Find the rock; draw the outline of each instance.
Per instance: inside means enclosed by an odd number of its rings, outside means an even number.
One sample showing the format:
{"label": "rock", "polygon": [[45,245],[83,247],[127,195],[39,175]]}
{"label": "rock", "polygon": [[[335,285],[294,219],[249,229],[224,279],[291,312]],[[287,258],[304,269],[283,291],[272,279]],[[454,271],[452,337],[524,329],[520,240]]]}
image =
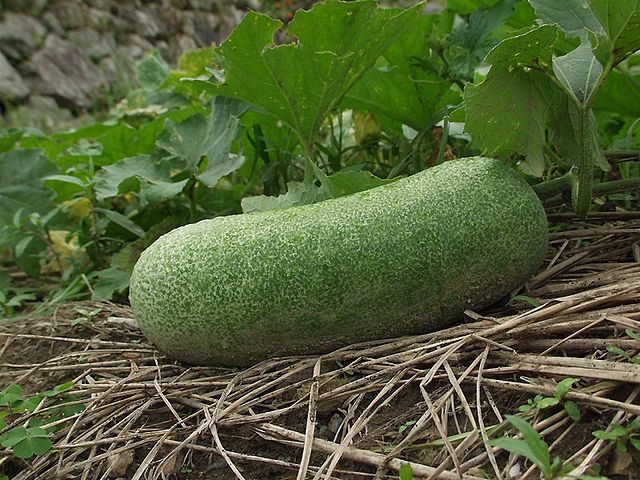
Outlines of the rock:
{"label": "rock", "polygon": [[47,27],[49,31],[58,35],[58,36],[65,37],[65,31],[55,15],[51,11],[43,13],[42,20],[43,24]]}
{"label": "rock", "polygon": [[159,26],[158,21],[154,16],[148,13],[141,11],[136,11],[135,16],[136,32],[141,36],[147,38],[154,38],[158,37],[163,34],[163,29]]}
{"label": "rock", "polygon": [[194,39],[199,47],[209,46],[217,40],[219,36],[217,32],[220,23],[218,17],[212,14],[202,14],[196,15],[192,12],[184,12],[184,19],[183,32]]}
{"label": "rock", "polygon": [[220,6],[218,0],[189,0],[189,6],[194,10],[199,10],[209,12],[218,13],[220,10]]}
{"label": "rock", "polygon": [[146,40],[140,36],[136,34],[129,34],[126,38],[126,43],[125,48],[127,49],[130,58],[136,61],[141,59],[145,56],[147,52],[153,48],[153,45]]}
{"label": "rock", "polygon": [[80,49],[85,55],[88,58],[95,61],[104,57],[116,50],[116,44],[114,35],[110,33],[100,33],[93,29],[89,28],[85,28],[77,30],[68,31],[68,40]]}
{"label": "rock", "polygon": [[177,59],[186,52],[194,50],[198,48],[198,46],[193,38],[183,34],[179,34],[173,39],[171,46],[171,52],[173,58]]}
{"label": "rock", "polygon": [[40,14],[47,5],[48,0],[4,0],[2,5],[7,11],[20,12],[26,13],[35,16]]}
{"label": "rock", "polygon": [[31,58],[30,62],[34,71],[38,77],[34,89],[39,93],[54,97],[59,105],[75,110],[86,108],[92,106],[92,98],[96,93],[102,82],[100,73],[96,66],[89,61],[75,45],[54,35],[49,35],[46,40],[44,48],[38,52]]}
{"label": "rock", "polygon": [[2,53],[0,53],[0,98],[12,102],[26,97],[30,94],[30,90],[16,70],[15,70]]}
{"label": "rock", "polygon": [[88,18],[88,8],[83,3],[72,0],[65,0],[54,3],[50,9],[54,14],[64,29],[69,29],[80,28],[86,25]]}
{"label": "rock", "polygon": [[9,58],[16,60],[21,60],[27,57],[40,46],[48,30],[40,22],[29,16],[24,14],[9,12],[4,13],[4,19],[0,24],[0,50]]}

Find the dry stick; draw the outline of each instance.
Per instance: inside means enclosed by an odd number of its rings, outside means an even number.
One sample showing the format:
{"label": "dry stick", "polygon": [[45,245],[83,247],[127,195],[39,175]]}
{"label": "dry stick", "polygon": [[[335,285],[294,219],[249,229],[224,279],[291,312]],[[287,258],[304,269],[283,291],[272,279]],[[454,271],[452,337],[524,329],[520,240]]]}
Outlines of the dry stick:
{"label": "dry stick", "polygon": [[569,230],[563,232],[553,233],[549,233],[549,239],[552,240],[562,238],[577,238],[590,237],[602,235],[606,235],[601,240],[603,241],[609,238],[613,235],[640,235],[640,229],[630,228],[589,228],[591,229]]}
{"label": "dry stick", "polygon": [[[431,409],[427,409],[416,422],[404,439],[399,442],[387,455],[387,458],[392,458],[398,456],[408,444],[414,440],[419,434],[429,418],[433,413]],[[460,377],[459,382],[463,380],[471,372],[480,361],[480,357],[477,357],[467,368]],[[447,401],[449,397],[453,394],[454,389],[450,387],[436,402],[437,404],[441,404]],[[421,389],[423,388],[421,381]]]}
{"label": "dry stick", "polygon": [[153,385],[161,399],[178,422],[179,425],[186,428],[186,425],[180,416],[171,403],[164,394],[160,386],[156,380],[154,380]]}
{"label": "dry stick", "polygon": [[[409,464],[412,468],[414,476],[428,477],[436,470],[432,467],[413,462],[403,461],[396,459],[392,459],[388,460],[385,455],[352,447],[346,447],[343,452],[343,457],[349,460],[377,467],[382,465],[386,465],[394,471],[398,472],[403,464]],[[263,424],[255,428],[272,435],[276,438],[282,438],[302,443],[304,440],[304,435],[294,431],[270,424]],[[314,441],[314,449],[321,452],[331,453],[337,450],[340,446],[333,442],[316,438]],[[466,474],[460,476],[453,472],[445,471],[440,474],[441,480],[485,480],[478,477]]]}
{"label": "dry stick", "polygon": [[[298,470],[299,465],[294,463],[281,460],[229,451],[226,453],[231,457],[240,460],[259,463],[263,463],[293,470]],[[189,450],[219,455],[219,452],[216,448],[195,444],[190,444],[185,447]],[[347,474],[366,477],[370,479],[370,474],[360,472],[339,470]],[[180,442],[172,440],[165,440],[164,443],[171,446],[176,446],[180,444]],[[315,469],[315,467],[310,467],[311,469]]]}
{"label": "dry stick", "polygon": [[[358,433],[364,428],[369,421],[382,407],[386,405],[405,388],[408,383],[401,384],[388,398],[384,398],[387,394],[398,382],[404,375],[407,370],[401,370],[394,375],[384,386],[373,399],[370,404],[366,406],[359,418],[356,420],[351,428],[345,435],[341,442],[331,454],[332,458],[327,468],[325,479],[329,478],[343,454],[354,437]],[[314,476],[314,480],[319,480],[321,471],[317,471],[319,472]]]}
{"label": "dry stick", "polygon": [[307,474],[313,446],[313,441],[315,434],[318,395],[319,387],[319,377],[321,372],[322,358],[321,355],[314,366],[312,380],[309,395],[307,419],[305,433],[305,441],[302,454],[302,458],[300,462],[300,468],[297,475],[297,480],[304,480]]}
{"label": "dry stick", "polygon": [[540,357],[554,350],[558,347],[587,330],[598,325],[606,319],[604,317],[598,320],[597,320],[591,324],[585,326],[579,329],[558,342],[554,344],[539,354]]}
{"label": "dry stick", "polygon": [[[81,420],[85,417],[89,415],[93,409],[95,409],[98,404],[101,403],[99,398],[93,401],[84,411],[80,413],[74,422],[69,429],[65,437],[65,441],[68,443],[75,428],[79,425]],[[103,399],[110,393],[118,388],[118,386],[125,383],[130,377],[137,378],[142,375],[146,374],[146,371],[141,371],[139,372],[133,373],[129,376],[115,383],[111,389],[107,391],[105,396]],[[64,455],[60,454],[58,463],[58,467],[61,468],[64,457]]]}
{"label": "dry stick", "polygon": [[569,240],[565,240],[557,252],[548,265],[544,270],[548,270],[552,268],[555,264],[558,259],[562,254],[568,245],[569,244]]}
{"label": "dry stick", "polygon": [[[98,445],[94,443],[91,447],[88,458],[89,462],[94,458],[97,452]],[[90,464],[87,464],[83,470],[81,480],[88,480],[90,472],[91,474],[90,468]],[[96,439],[99,440],[102,438],[103,429],[101,427],[96,435]]]}
{"label": "dry stick", "polygon": [[[443,364],[449,381],[458,397],[462,403],[467,417],[470,421],[473,428],[472,435],[476,437],[478,428],[474,416],[457,379],[447,360],[444,360]],[[435,413],[431,416],[450,455],[449,460],[453,461],[456,471],[460,474],[460,465],[457,453],[458,449],[454,449],[448,438],[447,429],[444,424],[438,421]],[[433,406],[426,392],[421,385],[420,387],[422,391],[423,396],[427,401],[428,408],[435,412]],[[446,463],[446,459],[437,469],[444,469]],[[450,399],[453,402],[455,396],[451,395]],[[444,411],[443,414],[443,419],[447,419]],[[454,413],[454,418],[457,424],[457,417]],[[457,425],[459,432],[461,431],[460,425]]]}
{"label": "dry stick", "polygon": [[490,347],[486,346],[481,358],[481,359],[478,369],[476,385],[476,400],[477,416],[480,433],[482,437],[484,447],[488,456],[491,465],[499,480],[503,477],[502,476],[493,452],[488,443],[489,439],[484,423],[482,410],[481,391],[481,387],[483,379],[482,375],[490,349]]}
{"label": "dry stick", "polygon": [[497,352],[494,356],[506,363],[513,362],[511,366],[523,370],[561,375],[619,381],[629,383],[640,383],[640,365],[603,360],[587,359],[572,357],[556,357],[548,356],[544,357],[522,354],[515,355]]}
{"label": "dry stick", "polygon": [[[462,473],[460,469],[460,461],[456,454],[456,452],[452,445],[442,424],[435,413],[436,410],[427,392],[421,385],[422,394],[427,406],[427,411],[431,411],[431,418],[440,436],[444,443],[450,459],[453,463],[458,476],[461,477]],[[443,462],[440,467],[436,468],[428,478],[427,480],[432,480],[438,477],[440,473],[444,470]]]}
{"label": "dry stick", "polygon": [[[636,405],[606,398],[599,397],[592,394],[587,394],[571,390],[565,394],[564,399],[571,400],[581,403],[623,411],[633,414],[640,415],[640,405]],[[489,386],[502,389],[553,396],[557,390],[554,386],[542,385],[532,385],[523,383],[493,379],[483,377],[483,384]],[[477,377],[470,376],[465,380],[469,382],[477,381]],[[611,390],[611,387],[603,389],[603,392]]]}
{"label": "dry stick", "polygon": [[204,409],[205,419],[209,426],[216,445],[221,455],[225,461],[236,477],[240,480],[246,480],[234,463],[227,453],[222,443],[217,430],[216,423],[214,419],[207,409]]}

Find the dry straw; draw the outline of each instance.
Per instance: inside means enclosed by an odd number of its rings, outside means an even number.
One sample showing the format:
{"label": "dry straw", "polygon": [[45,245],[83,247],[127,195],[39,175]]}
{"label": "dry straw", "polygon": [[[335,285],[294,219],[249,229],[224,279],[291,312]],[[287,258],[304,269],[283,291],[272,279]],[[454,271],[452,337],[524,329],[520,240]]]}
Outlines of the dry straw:
{"label": "dry straw", "polygon": [[[592,220],[553,230],[548,262],[523,290],[525,302],[484,313],[467,312],[467,323],[446,330],[413,337],[350,346],[322,356],[273,359],[241,371],[182,366],[158,354],[137,330],[128,308],[106,303],[89,305],[103,310],[87,324],[74,325],[74,305],[66,305],[49,317],[2,325],[2,384],[18,383],[34,391],[73,379],[76,384],[68,394],[87,408],[71,417],[51,423],[58,426],[53,451],[26,461],[17,460],[8,449],[0,453],[0,468],[19,470],[13,480],[68,478],[101,479],[121,477],[135,480],[168,478],[187,466],[215,478],[368,479],[395,478],[403,462],[412,464],[414,478],[455,479],[506,478],[515,461],[523,464],[522,478],[536,478],[535,467],[487,444],[487,439],[513,431],[504,416],[537,394],[553,397],[558,381],[571,376],[580,380],[563,398],[578,403],[583,416],[579,423],[571,420],[563,409],[531,410],[526,417],[556,453],[575,465],[568,478],[574,478],[605,458],[612,444],[592,437],[592,430],[605,429],[639,415],[640,366],[606,351],[613,346],[635,355],[640,347],[624,330],[640,331],[640,270],[638,241],[640,226],[621,212],[612,217],[596,214]],[[35,413],[27,413],[12,421],[4,430],[27,423],[32,416],[46,417],[54,400],[46,398]],[[586,434],[576,434],[585,423]],[[533,308],[530,298],[541,304]]]}

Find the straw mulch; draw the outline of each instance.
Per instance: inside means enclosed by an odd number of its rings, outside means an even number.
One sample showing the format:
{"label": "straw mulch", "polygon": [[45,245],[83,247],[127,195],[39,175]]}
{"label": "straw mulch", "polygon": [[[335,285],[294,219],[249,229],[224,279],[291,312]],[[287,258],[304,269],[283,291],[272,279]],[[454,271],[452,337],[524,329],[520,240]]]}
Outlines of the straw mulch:
{"label": "straw mulch", "polygon": [[[574,465],[568,479],[590,472],[596,463],[608,474],[629,472],[627,478],[640,478],[634,464],[614,465],[614,444],[594,437],[591,432],[640,416],[640,366],[628,360],[640,351],[640,343],[625,332],[640,332],[640,223],[634,213],[593,214],[586,223],[561,215],[554,216],[548,260],[539,272],[520,293],[529,298],[483,312],[468,312],[464,325],[423,335],[351,346],[323,356],[269,360],[244,370],[189,368],[159,355],[137,329],[128,308],[111,304],[82,304],[86,308],[101,308],[95,316],[78,324],[77,304],[64,306],[49,317],[2,325],[0,332],[2,351],[2,385],[17,383],[35,392],[72,379],[75,384],[66,401],[85,404],[83,412],[55,421],[54,450],[27,460],[16,459],[8,448],[0,452],[0,471],[10,472],[15,480],[69,478],[188,479],[349,479],[396,478],[401,464],[411,462],[414,478],[464,479],[499,478],[538,478],[539,472],[529,462],[486,444],[485,439],[516,433],[505,418],[538,394],[553,398],[558,381],[570,376],[579,380],[563,399],[578,403],[581,420],[571,420],[561,405],[522,413],[551,447],[551,453]],[[20,415],[4,429],[26,424],[32,416],[46,419],[56,399],[45,397],[34,412]]]}

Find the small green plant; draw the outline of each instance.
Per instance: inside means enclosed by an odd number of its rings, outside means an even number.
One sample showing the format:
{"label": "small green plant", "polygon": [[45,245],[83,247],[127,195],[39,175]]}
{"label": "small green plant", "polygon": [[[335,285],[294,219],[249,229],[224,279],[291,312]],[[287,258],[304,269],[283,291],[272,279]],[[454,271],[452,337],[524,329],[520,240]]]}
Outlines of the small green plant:
{"label": "small green plant", "polygon": [[509,452],[526,458],[536,465],[542,473],[544,480],[554,479],[567,473],[573,468],[570,464],[565,463],[561,458],[556,457],[552,460],[547,443],[543,440],[535,429],[525,420],[520,417],[507,414],[506,419],[523,435],[523,440],[509,437],[503,437],[490,440],[489,444],[503,449]]}
{"label": "small green plant", "polygon": [[85,408],[83,404],[68,404],[76,398],[62,394],[73,388],[73,382],[68,382],[56,386],[50,390],[45,391],[32,396],[24,396],[22,387],[17,384],[10,385],[0,392],[0,430],[5,430],[11,417],[15,419],[20,415],[27,412],[34,412],[46,397],[53,400],[53,408],[49,408],[44,412],[31,416],[25,425],[11,427],[0,435],[0,445],[11,449],[17,458],[30,458],[34,455],[42,455],[52,449],[51,435],[60,427],[47,427],[48,424],[80,412]]}
{"label": "small green plant", "polygon": [[36,294],[32,290],[24,288],[8,288],[5,290],[0,290],[0,307],[1,311],[5,317],[10,317],[14,315],[16,310],[21,308],[26,302],[36,300]]}
{"label": "small green plant", "polygon": [[593,435],[597,438],[605,440],[609,440],[615,442],[616,448],[619,452],[624,453],[628,451],[628,445],[630,445],[637,450],[640,451],[640,419],[636,418],[625,425],[619,424],[614,424],[610,431],[602,430],[593,431]]}
{"label": "small green plant", "polygon": [[99,314],[102,310],[102,308],[96,308],[92,310],[87,309],[82,307],[76,307],[74,310],[80,315],[70,321],[73,327],[78,326],[83,326],[88,324],[92,322],[95,316]]}
{"label": "small green plant", "polygon": [[[630,353],[617,346],[613,345],[606,346],[608,352],[622,357],[628,361],[635,364],[640,364],[640,354],[636,354]],[[640,334],[637,332],[629,328],[625,330],[626,335],[632,339],[640,342]]]}
{"label": "small green plant", "polygon": [[400,468],[399,472],[399,476],[400,480],[413,480],[413,471],[411,465],[407,463],[404,463]]}
{"label": "small green plant", "polygon": [[405,431],[416,423],[416,421],[414,420],[409,420],[403,424],[398,428],[398,432],[401,433],[405,432]]}
{"label": "small green plant", "polygon": [[578,421],[580,417],[580,412],[576,403],[570,400],[565,400],[564,397],[570,391],[574,384],[578,382],[578,379],[569,377],[558,383],[553,397],[545,397],[539,394],[532,399],[529,399],[525,405],[522,405],[517,409],[521,412],[525,413],[534,409],[543,410],[550,408],[557,405],[561,404],[571,419]]}

